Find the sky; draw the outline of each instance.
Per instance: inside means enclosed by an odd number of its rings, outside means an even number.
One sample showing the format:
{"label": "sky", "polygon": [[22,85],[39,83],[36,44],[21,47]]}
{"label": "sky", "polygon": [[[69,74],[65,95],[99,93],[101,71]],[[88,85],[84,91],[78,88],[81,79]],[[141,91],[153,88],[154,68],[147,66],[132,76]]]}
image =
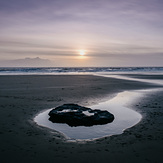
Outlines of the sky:
{"label": "sky", "polygon": [[[146,66],[163,66],[163,0],[45,0],[0,0],[0,66],[14,66],[14,63],[19,60],[28,60],[25,58],[35,59],[37,58],[51,61],[55,67],[78,67],[76,66],[84,67],[99,66],[103,67]],[[48,63],[43,66],[49,66]],[[36,62],[36,67],[38,66]]]}

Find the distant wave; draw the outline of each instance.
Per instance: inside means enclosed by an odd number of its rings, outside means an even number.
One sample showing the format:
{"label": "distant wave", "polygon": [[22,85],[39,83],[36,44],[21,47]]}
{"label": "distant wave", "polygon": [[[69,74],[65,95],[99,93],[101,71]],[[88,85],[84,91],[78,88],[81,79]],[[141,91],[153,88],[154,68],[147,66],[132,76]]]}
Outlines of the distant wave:
{"label": "distant wave", "polygon": [[119,73],[124,72],[163,72],[163,67],[53,67],[41,68],[43,67],[38,68],[34,67],[26,68],[13,68],[8,67],[4,68],[0,68],[0,73],[1,75],[6,74],[6,75],[19,74],[63,74],[61,73],[65,74],[82,73],[111,73],[115,72]]}

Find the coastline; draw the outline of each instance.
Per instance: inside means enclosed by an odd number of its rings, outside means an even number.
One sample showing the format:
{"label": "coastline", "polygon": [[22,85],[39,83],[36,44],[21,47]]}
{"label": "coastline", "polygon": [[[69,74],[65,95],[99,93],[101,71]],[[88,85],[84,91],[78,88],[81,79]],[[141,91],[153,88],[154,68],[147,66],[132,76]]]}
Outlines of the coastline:
{"label": "coastline", "polygon": [[[53,75],[35,76],[0,76],[0,94],[1,130],[0,134],[1,140],[1,158],[2,162],[46,162],[50,161],[61,162],[108,162],[108,158],[112,162],[119,162],[120,160],[124,162],[130,162],[131,159],[136,162],[160,162],[162,147],[161,148],[162,138],[161,126],[156,123],[162,123],[160,116],[162,115],[162,91],[158,92],[151,92],[140,100],[138,104],[132,104],[132,108],[139,111],[143,115],[143,119],[135,126],[129,129],[125,130],[123,134],[103,138],[90,142],[70,143],[63,139],[61,135],[56,132],[36,125],[33,121],[34,116],[45,109],[57,106],[64,103],[76,103],[84,105],[94,104],[106,98],[106,96],[111,98],[116,94],[125,90],[129,90],[154,88],[158,88],[162,86],[153,85],[141,82],[110,78],[87,75],[81,75],[65,76],[59,75],[51,76]],[[154,116],[154,119],[149,118]],[[9,159],[8,155],[12,156]]]}

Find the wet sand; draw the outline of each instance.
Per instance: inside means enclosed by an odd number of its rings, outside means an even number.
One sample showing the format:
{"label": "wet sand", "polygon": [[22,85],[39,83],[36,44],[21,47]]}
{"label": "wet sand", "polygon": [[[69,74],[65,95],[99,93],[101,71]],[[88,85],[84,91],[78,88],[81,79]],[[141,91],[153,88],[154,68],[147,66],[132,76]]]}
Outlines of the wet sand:
{"label": "wet sand", "polygon": [[[125,163],[136,162],[143,162],[159,163],[163,161],[162,156],[163,146],[162,148],[163,138],[163,110],[162,105],[163,99],[161,86],[154,85],[147,83],[125,80],[87,75],[71,75],[67,76],[59,75],[52,76],[48,75],[42,76],[17,76],[0,76],[0,157],[1,163],[14,163],[29,162],[34,163],[57,162],[55,163],[69,162],[73,163],[78,162],[84,163],[101,162],[109,162],[117,163],[121,162]],[[41,111],[66,103],[75,103],[88,106],[88,105],[95,104],[106,99],[114,97],[118,93],[126,90],[145,89],[149,89],[151,88],[159,88],[159,91],[153,91],[144,96],[140,101],[130,104],[131,108],[136,110],[142,114],[143,118],[141,122],[133,127],[125,131],[123,134],[99,139],[93,141],[71,142],[67,142],[62,135],[57,132],[37,125],[32,119]],[[157,78],[148,75],[147,78]],[[163,76],[157,76],[160,80]]]}

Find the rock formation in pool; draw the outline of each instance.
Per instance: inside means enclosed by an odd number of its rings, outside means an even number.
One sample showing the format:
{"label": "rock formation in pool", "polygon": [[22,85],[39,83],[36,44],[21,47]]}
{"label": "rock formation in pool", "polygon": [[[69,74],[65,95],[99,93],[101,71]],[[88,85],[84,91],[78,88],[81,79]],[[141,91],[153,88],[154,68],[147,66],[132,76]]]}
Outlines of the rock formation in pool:
{"label": "rock formation in pool", "polygon": [[87,126],[100,125],[110,123],[114,120],[114,115],[110,113],[107,111],[96,110],[92,110],[92,109],[77,105],[78,104],[64,104],[64,105],[57,107],[49,112],[49,113],[50,118],[48,119],[54,123],[65,123],[72,127],[75,126]]}

